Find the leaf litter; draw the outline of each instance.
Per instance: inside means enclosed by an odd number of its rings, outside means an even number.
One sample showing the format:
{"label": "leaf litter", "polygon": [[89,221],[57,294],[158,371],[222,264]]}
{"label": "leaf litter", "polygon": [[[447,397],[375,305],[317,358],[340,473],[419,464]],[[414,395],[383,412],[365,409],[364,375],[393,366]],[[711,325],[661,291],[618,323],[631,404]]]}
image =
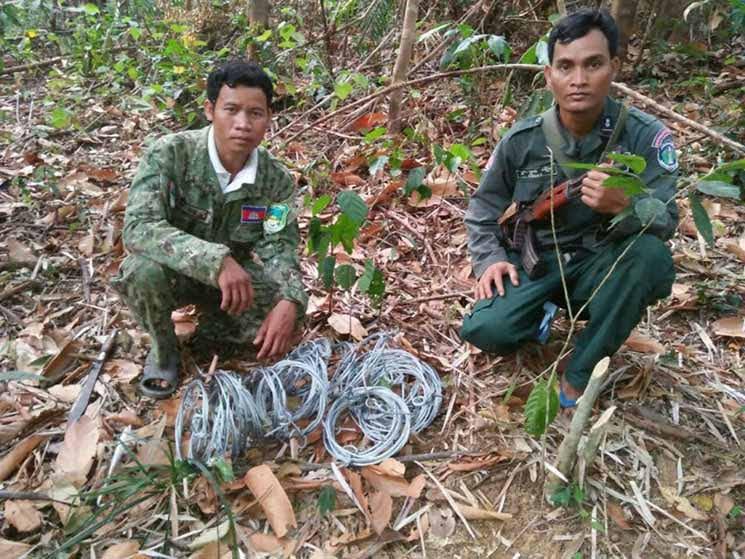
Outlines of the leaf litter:
{"label": "leaf litter", "polygon": [[[314,304],[309,311],[306,335],[361,339],[370,331],[398,330],[400,344],[437,367],[448,388],[442,414],[431,428],[411,440],[399,458],[359,469],[333,469],[319,442],[255,448],[232,466],[241,482],[223,482],[220,491],[200,473],[185,477],[178,487],[151,496],[144,506],[133,507],[78,549],[95,543],[105,559],[146,556],[144,550],[167,551],[177,556],[224,557],[232,534],[224,511],[236,514],[235,536],[242,550],[314,557],[352,556],[375,550],[399,557],[414,545],[429,557],[549,554],[565,551],[594,530],[573,511],[548,507],[541,495],[541,445],[525,435],[520,417],[530,383],[552,360],[556,347],[528,348],[513,356],[495,357],[462,345],[456,335],[473,287],[462,219],[476,177],[465,166],[453,173],[437,165],[428,151],[409,147],[403,171],[422,165],[432,169],[424,182],[432,196],[402,195],[405,182],[381,169],[371,178],[362,134],[387,122],[387,114],[375,109],[356,117],[348,127],[360,137],[317,130],[293,142],[284,153],[296,168],[327,154],[343,154],[330,163],[329,193],[352,188],[372,205],[368,228],[357,242],[351,261],[373,258],[390,282],[379,310],[355,293],[331,298],[317,283],[313,265],[304,268]],[[73,525],[98,505],[85,493],[103,488],[118,447],[127,446],[113,471],[142,466],[145,474],[169,467],[174,418],[180,397],[158,404],[139,399],[134,388],[148,344],[109,285],[124,254],[120,238],[127,191],[150,124],[179,125],[152,107],[138,115],[136,125],[114,110],[86,144],[63,134],[40,140],[14,120],[0,121],[0,128],[12,137],[0,169],[0,314],[5,325],[0,337],[0,369],[42,375],[0,381],[0,478],[5,492],[51,497],[54,502],[5,497],[1,555],[11,557],[65,541],[64,527]],[[672,297],[653,308],[613,360],[614,377],[599,406],[619,405],[584,498],[598,504],[608,537],[601,542],[608,555],[708,557],[723,548],[743,554],[745,399],[742,268],[745,210],[742,205],[707,201],[704,207],[714,223],[717,249],[702,251],[687,201],[681,201],[681,228],[674,241],[678,277]],[[459,91],[445,82],[410,101],[429,137],[443,146],[456,144],[469,123],[445,120]],[[88,414],[71,426],[64,421],[101,341],[114,328],[119,328],[115,355],[107,363]],[[690,131],[677,129],[684,168],[706,172],[714,152]],[[58,191],[40,188],[20,189],[4,179],[31,177],[37,168],[51,165],[59,176]],[[197,322],[188,308],[173,316],[182,340],[192,335]],[[547,462],[553,457],[565,427],[555,423],[544,440]],[[326,486],[336,495],[334,508],[322,516],[315,501]],[[14,88],[3,85],[0,110],[15,113]],[[509,127],[517,113],[507,106],[498,117],[499,127]],[[490,149],[472,149],[477,167],[484,168]],[[560,340],[568,325],[560,318],[552,339]],[[31,82],[35,98],[45,96],[44,83]],[[460,517],[477,529],[478,539],[472,541]],[[343,116],[325,125],[337,133],[344,125]],[[694,103],[688,113],[699,116],[709,108]],[[655,413],[656,431],[639,408]],[[225,364],[239,369],[251,364],[235,359]],[[490,143],[499,134],[484,124]],[[132,438],[122,436],[127,425],[137,430]],[[683,63],[672,57],[667,72]],[[351,442],[361,434],[349,430]]]}

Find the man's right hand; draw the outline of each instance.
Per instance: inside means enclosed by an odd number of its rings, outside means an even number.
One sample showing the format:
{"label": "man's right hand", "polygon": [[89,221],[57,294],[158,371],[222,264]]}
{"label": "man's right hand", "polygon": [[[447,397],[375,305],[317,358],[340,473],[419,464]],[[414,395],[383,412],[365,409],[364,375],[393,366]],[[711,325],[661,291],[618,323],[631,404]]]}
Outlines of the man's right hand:
{"label": "man's right hand", "polygon": [[232,256],[226,256],[223,262],[218,278],[218,285],[222,294],[220,309],[232,315],[238,315],[244,312],[252,305],[254,296],[250,275]]}
{"label": "man's right hand", "polygon": [[496,286],[497,293],[501,296],[505,294],[503,279],[503,275],[509,275],[512,285],[519,286],[519,278],[516,266],[506,261],[500,261],[489,266],[479,279],[476,288],[476,300],[493,298],[493,294],[492,283]]}

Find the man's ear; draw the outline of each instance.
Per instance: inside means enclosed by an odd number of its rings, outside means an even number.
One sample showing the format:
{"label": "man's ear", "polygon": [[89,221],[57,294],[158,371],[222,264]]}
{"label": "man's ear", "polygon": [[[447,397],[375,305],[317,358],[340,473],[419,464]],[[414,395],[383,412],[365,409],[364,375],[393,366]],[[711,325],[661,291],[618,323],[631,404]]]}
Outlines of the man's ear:
{"label": "man's ear", "polygon": [[214,103],[212,103],[209,99],[205,99],[204,104],[204,113],[208,121],[212,122],[213,121],[214,113]]}
{"label": "man's ear", "polygon": [[620,70],[621,65],[621,61],[619,57],[617,56],[616,56],[611,59],[611,65],[613,72],[612,80],[613,79],[614,81],[616,77]]}
{"label": "man's ear", "polygon": [[544,74],[544,78],[546,82],[548,89],[552,91],[553,93],[552,82],[552,69],[550,65],[545,65],[543,70]]}

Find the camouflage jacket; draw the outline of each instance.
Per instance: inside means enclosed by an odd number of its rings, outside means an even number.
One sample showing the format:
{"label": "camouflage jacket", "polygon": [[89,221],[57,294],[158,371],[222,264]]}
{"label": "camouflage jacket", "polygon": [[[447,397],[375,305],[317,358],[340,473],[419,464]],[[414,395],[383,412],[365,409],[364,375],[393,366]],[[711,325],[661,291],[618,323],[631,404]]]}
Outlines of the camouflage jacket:
{"label": "camouflage jacket", "polygon": [[302,283],[297,252],[300,239],[295,201],[293,180],[287,170],[264,149],[259,147],[258,167],[255,184],[244,184],[237,190],[224,195],[208,155],[208,128],[168,135],[155,142],[141,161],[130,189],[123,234],[124,244],[129,251],[145,256],[195,280],[216,287],[218,275],[224,258],[230,254],[247,269],[255,281],[267,280],[278,285],[278,299],[288,299],[299,304],[303,312],[307,303],[307,296]]}
{"label": "camouflage jacket", "polygon": [[[512,202],[531,202],[552,185],[567,179],[569,171],[555,164],[552,174],[551,160],[542,126],[542,118],[558,118],[555,108],[543,115],[527,118],[517,122],[498,144],[488,163],[478,188],[470,200],[465,219],[474,273],[478,278],[492,263],[508,260],[507,249],[497,220]],[[676,190],[678,164],[671,133],[658,119],[630,106],[625,124],[615,145],[609,147],[608,151],[637,154],[646,158],[647,166],[641,177],[651,195],[667,203],[668,214],[659,216],[646,231],[663,239],[671,238],[677,225],[677,204],[672,199]],[[608,240],[630,235],[642,229],[638,217],[630,216],[609,229],[610,216],[599,214],[576,199],[555,212],[557,240],[562,251],[569,252],[582,248],[593,252],[600,250]],[[563,152],[569,160],[596,164],[603,151],[603,137],[611,136],[620,108],[620,103],[607,97],[604,109],[593,130],[579,141],[560,126],[563,138]],[[547,222],[536,229],[536,236],[543,247],[553,250],[553,235]]]}

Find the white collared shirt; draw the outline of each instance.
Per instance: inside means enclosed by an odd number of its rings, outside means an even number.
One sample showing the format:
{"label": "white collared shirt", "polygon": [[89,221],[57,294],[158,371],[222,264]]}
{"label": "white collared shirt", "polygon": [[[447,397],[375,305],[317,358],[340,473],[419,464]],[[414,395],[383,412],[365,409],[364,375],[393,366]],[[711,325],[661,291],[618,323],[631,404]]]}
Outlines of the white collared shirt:
{"label": "white collared shirt", "polygon": [[230,178],[230,174],[224,167],[221,162],[218,154],[214,136],[214,128],[210,126],[208,134],[208,151],[211,162],[217,176],[219,183],[224,194],[237,190],[244,184],[254,184],[255,182],[258,164],[258,148],[254,149],[251,153],[244,166],[235,176],[231,182]]}

